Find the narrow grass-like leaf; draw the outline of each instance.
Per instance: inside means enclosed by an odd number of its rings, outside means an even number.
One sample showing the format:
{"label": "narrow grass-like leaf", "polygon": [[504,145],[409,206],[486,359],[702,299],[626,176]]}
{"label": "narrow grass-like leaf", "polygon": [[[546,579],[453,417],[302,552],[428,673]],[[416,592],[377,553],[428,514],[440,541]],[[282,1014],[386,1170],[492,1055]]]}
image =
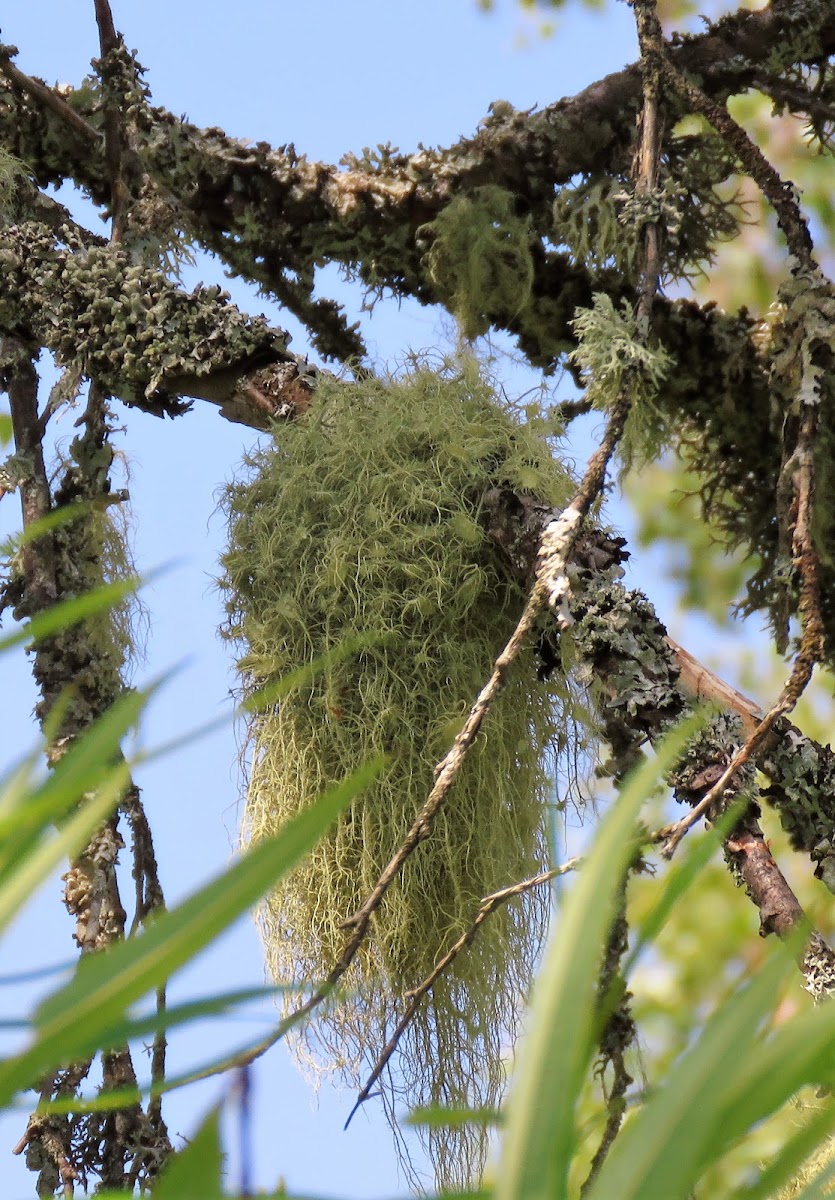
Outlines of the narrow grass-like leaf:
{"label": "narrow grass-like leaf", "polygon": [[[103,1024],[97,1032],[97,1041],[100,1045],[121,1046],[128,1042],[173,1029],[177,1026],[227,1014],[230,1010],[253,1001],[272,997],[286,989],[274,986],[263,986],[225,993],[168,1007],[162,1011],[145,1013],[140,1016],[125,1017],[109,1025]],[[69,1111],[77,1111],[73,1106]]]}
{"label": "narrow grass-like leaf", "polygon": [[0,975],[0,987],[9,986],[17,986],[39,980],[56,974],[68,972],[76,966],[77,959],[73,958],[51,965],[22,972]]}
{"label": "narrow grass-like leaf", "polygon": [[780,986],[794,967],[790,955],[777,946],[774,955],[755,979],[747,983],[711,1017],[696,1045],[676,1063],[642,1110],[626,1125],[612,1147],[586,1200],[661,1200],[669,1196],[687,1197],[707,1162],[712,1158],[725,1091],[729,1080],[744,1062],[763,1019],[772,1011]]}
{"label": "narrow grass-like leaf", "polygon": [[791,1200],[832,1200],[833,1190],[833,1181],[835,1181],[835,1159],[824,1166],[815,1178],[811,1180],[804,1189],[793,1196]]}
{"label": "narrow grass-like leaf", "polygon": [[763,1172],[755,1184],[744,1188],[735,1193],[733,1200],[773,1200],[780,1188],[796,1178],[801,1167],[835,1127],[835,1104],[831,1100],[823,1109],[806,1122],[792,1138],[782,1146],[775,1159]]}
{"label": "narrow grass-like leaf", "polygon": [[188,1143],[169,1160],[153,1190],[153,1200],[222,1200],[222,1173],[223,1157],[220,1140],[219,1124],[220,1110],[216,1106],[210,1112]]}
{"label": "narrow grass-like leaf", "polygon": [[65,822],[54,836],[39,840],[28,854],[5,875],[0,890],[0,934],[38,888],[49,879],[54,869],[67,858],[71,860],[85,848],[94,832],[116,807],[129,781],[129,769],[125,763],[112,767],[106,779],[76,813]]}
{"label": "narrow grass-like leaf", "polygon": [[38,744],[34,749],[15,765],[8,770],[0,784],[0,822],[4,813],[25,811],[27,800],[32,796],[36,786],[32,780],[44,750],[44,744]]}
{"label": "narrow grass-like leaf", "polygon": [[0,796],[0,884],[38,844],[39,837],[51,826],[60,822],[84,795],[92,793],[108,778],[118,754],[121,738],[137,722],[145,697],[138,693],[129,693],[122,697],[69,749],[42,783],[38,787],[25,786],[35,764],[30,760],[15,772]]}
{"label": "narrow grass-like leaf", "polygon": [[630,776],[600,828],[591,851],[560,912],[542,970],[534,988],[529,1029],[522,1043],[509,1104],[509,1115],[496,1182],[496,1200],[564,1200],[567,1194],[568,1172],[576,1146],[575,1111],[582,1084],[595,1050],[599,1016],[595,1002],[601,952],[615,912],[617,893],[630,858],[634,853],[635,825],[640,808],[654,790],[658,777],[670,769],[703,720],[694,717],[672,732],[659,747],[656,760],[645,763]]}
{"label": "narrow grass-like leaf", "polygon": [[28,798],[17,790],[4,793],[0,801],[0,877],[10,869],[41,831],[59,820],[76,804],[82,795],[94,791],[107,775],[119,751],[122,738],[136,723],[149,693],[128,692],[117,700],[70,748],[39,787]]}
{"label": "narrow grass-like leaf", "polygon": [[37,1032],[35,1043],[17,1057],[0,1066],[0,1104],[31,1083],[42,1071],[85,1054],[100,1044],[99,1029],[113,1024],[129,1006],[169,978],[172,973],[193,958],[246,910],[312,847],[341,809],[378,774],[383,765],[381,759],[365,766],[325,794],[272,837],[257,844],[226,871],[177,908],[162,914],[136,937],[113,947],[106,952],[84,958],[69,983],[44,1001],[34,1016]]}
{"label": "narrow grass-like leaf", "polygon": [[11,442],[13,435],[13,429],[10,415],[4,412],[0,412],[0,445],[5,446]]}
{"label": "narrow grass-like leaf", "polygon": [[757,1041],[729,1075],[722,1091],[722,1103],[719,1115],[717,1137],[727,1144],[746,1133],[748,1129],[777,1109],[801,1087],[808,1083],[817,1084],[835,1082],[835,1006],[828,1004],[792,1018],[766,1039]]}
{"label": "narrow grass-like leaf", "polygon": [[[100,1035],[101,1044],[116,1046],[163,1031],[168,1031],[180,1025],[227,1014],[231,1010],[253,1001],[273,996],[284,988],[272,986],[245,989],[187,1002],[164,1010],[134,1018],[127,1018],[111,1027],[102,1029]],[[65,1099],[39,1104],[38,1111],[48,1115],[100,1112],[123,1108],[141,1100],[143,1094],[158,1090],[152,1083],[143,1086],[101,1092],[89,1097],[70,1096]]]}
{"label": "narrow grass-like leaf", "polygon": [[723,838],[730,832],[748,801],[743,798],[727,810],[716,823],[683,848],[679,859],[667,870],[660,894],[642,923],[634,931],[634,944],[624,961],[622,971],[624,977],[629,978],[636,963],[647,946],[652,945],[665,925],[678,901],[695,881],[714,854],[720,849]]}
{"label": "narrow grass-like leaf", "polygon": [[59,507],[47,513],[21,530],[0,542],[0,556],[9,557],[15,553],[22,547],[35,541],[46,534],[75,521],[91,512],[93,508],[91,501],[77,501],[72,504]]}
{"label": "narrow grass-like leaf", "polygon": [[[218,1076],[233,1065],[232,1060],[246,1059],[263,1044],[260,1038],[224,1054],[179,1074],[167,1076],[164,1080],[155,1080],[142,1083],[135,1087],[112,1090],[81,1102],[69,1097],[66,1102],[56,1101],[48,1105],[48,1112],[60,1115],[65,1113],[81,1111],[106,1111],[135,1104],[144,1098],[160,1096],[181,1089],[201,1080]],[[29,1105],[21,1105],[18,1111],[29,1112]]]}

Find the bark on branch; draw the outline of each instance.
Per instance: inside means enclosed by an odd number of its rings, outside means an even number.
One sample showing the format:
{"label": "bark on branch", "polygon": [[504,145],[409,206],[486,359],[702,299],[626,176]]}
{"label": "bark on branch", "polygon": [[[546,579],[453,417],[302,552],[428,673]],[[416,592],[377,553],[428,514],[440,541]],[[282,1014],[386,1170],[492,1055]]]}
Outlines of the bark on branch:
{"label": "bark on branch", "polygon": [[[586,270],[544,244],[553,235],[552,206],[556,189],[580,173],[628,174],[636,116],[641,106],[641,66],[635,64],[539,111],[518,113],[505,101],[496,102],[476,132],[449,147],[344,159],[342,167],[310,161],[293,146],[248,145],[215,128],[202,130],[160,108],[142,105],[135,118],[142,166],[186,218],[190,233],[237,274],[267,288],[308,326],[324,356],[362,357],[363,343],[333,302],[313,298],[313,279],[318,263],[337,262],[356,272],[368,286],[431,302],[439,299],[426,273],[418,231],[438,216],[452,198],[488,185],[507,189],[531,224],[533,235],[535,320],[515,311],[489,313],[492,324],[515,333],[530,360],[548,365],[573,341],[569,324],[578,305],[588,305],[592,289],[622,295],[624,286],[611,271],[592,278]],[[826,0],[795,0],[755,13],[741,11],[714,23],[703,35],[671,40],[668,59],[680,73],[700,80],[702,91],[716,103],[756,85],[765,68],[773,76],[796,65],[818,63],[835,51],[835,18]],[[0,143],[31,166],[40,186],[73,180],[102,205],[110,203],[110,181],[102,140],[92,149],[89,130],[98,135],[103,121],[100,96],[92,89],[45,98],[43,85],[17,74],[6,47],[4,80],[0,82]]]}
{"label": "bark on branch", "polygon": [[[692,707],[692,700],[706,697],[725,707],[675,776],[678,797],[693,805],[716,782],[744,739],[743,728],[760,723],[758,708],[685,655],[681,656],[645,596],[622,585],[620,564],[625,558],[622,540],[591,530],[578,542],[571,569],[571,590],[566,603],[574,622],[570,630],[580,674],[594,690],[603,734],[612,751],[612,771],[620,773],[634,761],[644,742],[652,743]],[[761,794],[773,804],[794,849],[807,853],[815,864],[815,874],[835,893],[835,753],[804,735],[785,718],[779,718],[755,754],[756,766],[769,782]],[[762,838],[752,809],[746,834],[733,847],[743,882],[760,910],[764,931],[780,931],[796,922],[798,904],[770,855],[761,854]],[[530,500],[498,488],[486,498],[486,519],[492,537],[508,556],[515,569],[528,575],[534,568],[537,538],[554,514]]]}

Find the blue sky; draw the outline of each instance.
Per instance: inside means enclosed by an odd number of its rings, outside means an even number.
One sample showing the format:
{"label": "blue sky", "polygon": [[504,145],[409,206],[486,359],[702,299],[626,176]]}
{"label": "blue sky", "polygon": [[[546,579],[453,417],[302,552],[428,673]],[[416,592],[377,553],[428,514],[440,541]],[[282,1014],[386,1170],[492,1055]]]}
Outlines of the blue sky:
{"label": "blue sky", "polygon": [[[233,135],[280,144],[290,141],[311,157],[336,162],[344,152],[390,140],[404,150],[425,144],[446,144],[473,130],[496,98],[526,109],[568,95],[635,57],[628,6],[616,3],[603,14],[572,8],[560,17],[556,37],[544,40],[517,4],[503,0],[486,16],[472,0],[428,0],[413,5],[381,0],[211,3],[188,0],[113,1],[116,22],[146,67],[154,101],[203,125],[220,125]],[[146,662],[136,672],[140,682],[181,664],[148,715],[142,739],[149,747],[231,711],[229,691],[234,682],[228,651],[215,636],[222,609],[213,584],[225,532],[216,508],[218,490],[231,476],[256,435],[221,420],[211,406],[197,405],[187,417],[165,423],[139,413],[125,414],[126,433],[118,442],[129,458],[137,560],[141,570],[175,564],[144,591],[151,618]],[[370,1199],[404,1192],[386,1124],[370,1104],[341,1132],[354,1095],[323,1085],[317,1101],[280,1046],[257,1065],[254,1078],[255,1183],[272,1189],[280,1177],[296,1192]],[[227,863],[235,843],[239,795],[238,748],[231,720],[224,729],[141,771],[139,778],[152,825],[169,904],[183,897]],[[19,45],[21,69],[51,81],[78,82],[97,50],[93,7],[56,0],[31,0],[9,7],[2,19],[2,40]],[[24,970],[66,960],[71,954],[71,932],[56,879],[32,904],[6,940],[3,971]],[[261,955],[253,924],[245,920],[172,985],[175,999],[263,982]],[[371,352],[380,361],[393,361],[411,349],[444,345],[450,324],[417,304],[383,302],[362,318]],[[175,1038],[171,1059],[173,1071],[196,1064],[266,1031],[274,1013],[267,1007],[245,1018],[213,1023]],[[3,724],[9,758],[32,741],[34,691],[23,654],[2,664]],[[33,1194],[32,1176],[7,1152],[23,1132],[25,1113],[3,1121],[0,1137],[0,1192],[11,1200]],[[171,1096],[166,1110],[173,1134],[185,1136],[227,1084],[214,1081]],[[241,307],[291,327],[297,351],[306,350],[304,336],[277,308],[236,282],[223,281]],[[31,1001],[32,991],[5,989],[0,995],[3,1016],[19,1015]],[[332,275],[334,293],[359,315],[363,295]],[[17,527],[17,501],[8,497],[0,510],[2,529]],[[216,263],[201,259],[192,281],[222,278]],[[236,1184],[237,1145],[229,1133],[230,1185]],[[71,436],[72,413],[58,431]]]}

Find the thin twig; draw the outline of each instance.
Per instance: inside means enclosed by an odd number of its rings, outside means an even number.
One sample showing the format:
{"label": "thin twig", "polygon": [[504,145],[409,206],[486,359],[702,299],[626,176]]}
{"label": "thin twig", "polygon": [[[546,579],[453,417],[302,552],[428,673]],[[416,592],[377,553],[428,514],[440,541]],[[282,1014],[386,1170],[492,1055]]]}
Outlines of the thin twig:
{"label": "thin twig", "polygon": [[502,905],[511,899],[543,885],[558,877],[576,869],[582,864],[582,857],[576,856],[559,866],[536,876],[483,897],[477,913],[471,924],[419,985],[405,993],[408,1003],[407,1008],[378,1058],[372,1071],[345,1123],[346,1130],[355,1114],[364,1102],[372,1096],[372,1091],[424,998],[432,988],[435,982],[461,952],[472,944],[481,925]]}
{"label": "thin twig", "polygon": [[[598,980],[598,1008],[607,1014],[598,1039],[600,1054],[597,1071],[604,1097],[606,1116],[605,1126],[579,1194],[584,1196],[593,1183],[619,1133],[626,1108],[626,1093],[633,1080],[626,1067],[626,1053],[637,1033],[625,984],[619,990],[619,1000],[611,1007],[608,1000],[622,977],[621,962],[628,946],[629,932],[626,914],[626,890],[629,876],[635,865],[633,860],[619,882],[619,907],[608,932]],[[639,149],[633,167],[636,196],[649,198],[655,195],[658,187],[661,133],[659,106],[661,67],[665,51],[665,44],[655,0],[632,0],[641,57],[643,103],[641,117]],[[649,337],[653,305],[658,290],[661,268],[662,231],[658,221],[650,221],[644,227],[640,278],[636,314],[640,336],[645,340]],[[606,1069],[610,1064],[615,1074],[607,1094],[603,1081]]]}
{"label": "thin twig", "polygon": [[[661,124],[659,110],[660,76],[664,50],[664,39],[654,0],[632,0],[641,54],[642,88],[643,98],[638,152],[633,167],[636,195],[651,197],[658,185]],[[647,333],[654,299],[657,294],[661,263],[660,254],[661,232],[657,221],[650,221],[643,229],[643,257],[636,314]]]}
{"label": "thin twig", "polygon": [[[820,563],[812,538],[812,510],[814,494],[814,443],[817,420],[817,406],[806,402],[801,408],[797,446],[783,469],[794,469],[793,483],[796,493],[796,511],[792,533],[793,560],[800,579],[799,610],[803,626],[800,646],[781,694],[730,761],[719,780],[682,820],[659,831],[656,838],[663,841],[662,853],[669,859],[688,830],[718,801],[737,772],[765,741],[777,720],[791,710],[810,681],[815,664],[821,660],[824,646],[824,629],[820,599]],[[737,156],[745,170],[754,179],[774,209],[790,251],[799,265],[818,274],[811,235],[792,184],[784,182],[743,128],[735,122],[726,109],[709,98],[679,72],[665,55],[660,59],[663,76],[695,111],[701,112]],[[802,379],[801,392],[815,381]]]}
{"label": "thin twig", "polygon": [[9,80],[53,112],[63,121],[83,136],[87,141],[98,146],[102,143],[103,135],[72,109],[58,92],[48,87],[40,81],[27,76],[7,57],[0,55],[0,73],[4,74]]}
{"label": "thin twig", "polygon": [[[133,935],[152,913],[165,909],[165,903],[153,841],[152,832],[142,802],[139,788],[132,786],[119,806],[130,824],[133,861],[132,873],[135,886],[135,910],[129,936]],[[148,1116],[157,1131],[162,1130],[162,1088],[166,1072],[167,1039],[164,1027],[155,1034],[151,1052],[151,1079],[152,1085],[148,1106]],[[159,1015],[164,1014],[167,1004],[166,988],[164,984],[156,990],[156,1008]]]}
{"label": "thin twig", "polygon": [[117,33],[108,0],[94,0],[96,19],[98,27],[101,56],[100,69],[104,99],[104,125],[105,155],[111,191],[111,243],[120,244],[126,236],[130,197],[124,176],[124,158],[127,142],[123,117],[113,99],[112,93],[108,86],[106,66],[108,57],[122,45],[121,36]]}
{"label": "thin twig", "polygon": [[664,78],[695,112],[701,113],[737,156],[745,171],[758,185],[775,211],[778,223],[786,238],[789,250],[798,262],[811,268],[817,267],[812,254],[813,244],[807,223],[800,208],[794,186],[782,180],[779,174],[742,127],[733,119],[727,109],[713,100],[685,77],[673,64],[668,55],[661,57],[661,69]]}
{"label": "thin twig", "polygon": [[245,1065],[238,1069],[233,1085],[233,1094],[237,1100],[239,1145],[239,1166],[240,1174],[239,1193],[241,1200],[252,1195],[251,1185],[252,1153],[252,1095],[251,1076],[249,1066]]}

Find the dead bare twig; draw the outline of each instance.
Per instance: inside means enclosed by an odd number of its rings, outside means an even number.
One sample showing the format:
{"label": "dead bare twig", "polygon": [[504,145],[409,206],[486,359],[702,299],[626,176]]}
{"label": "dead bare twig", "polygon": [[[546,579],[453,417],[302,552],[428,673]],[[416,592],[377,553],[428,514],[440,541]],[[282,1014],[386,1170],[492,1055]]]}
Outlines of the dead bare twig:
{"label": "dead bare twig", "polygon": [[507,887],[484,897],[472,923],[439,961],[427,977],[416,987],[406,992],[407,1008],[378,1058],[372,1071],[345,1123],[346,1129],[362,1104],[373,1095],[372,1090],[397,1047],[403,1034],[413,1018],[422,1000],[429,992],[435,982],[461,952],[472,944],[482,924],[504,903],[571,871],[575,870],[582,864],[582,858],[576,855],[562,865],[524,881]]}

